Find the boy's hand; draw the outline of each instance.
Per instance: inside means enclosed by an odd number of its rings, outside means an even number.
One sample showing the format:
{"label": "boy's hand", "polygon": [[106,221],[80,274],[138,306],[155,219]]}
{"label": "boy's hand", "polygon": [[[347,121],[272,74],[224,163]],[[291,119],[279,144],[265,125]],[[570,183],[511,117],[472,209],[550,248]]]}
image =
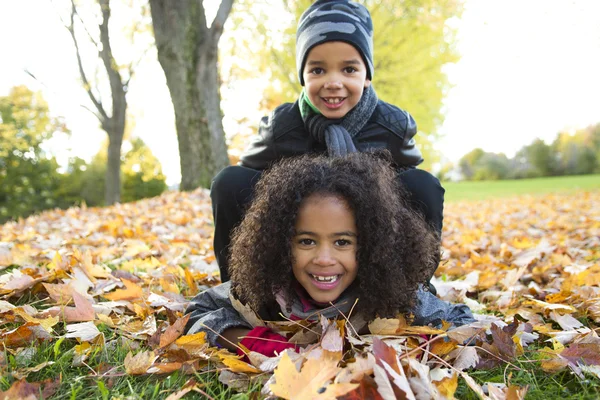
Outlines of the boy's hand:
{"label": "boy's hand", "polygon": [[[290,342],[283,336],[273,332],[270,328],[264,327],[256,327],[249,332],[244,339],[242,339],[239,343],[250,350],[264,355],[270,357],[274,357],[279,353],[287,349],[293,349],[296,351],[300,350],[298,346]],[[237,355],[245,355],[239,347],[237,351]]]}

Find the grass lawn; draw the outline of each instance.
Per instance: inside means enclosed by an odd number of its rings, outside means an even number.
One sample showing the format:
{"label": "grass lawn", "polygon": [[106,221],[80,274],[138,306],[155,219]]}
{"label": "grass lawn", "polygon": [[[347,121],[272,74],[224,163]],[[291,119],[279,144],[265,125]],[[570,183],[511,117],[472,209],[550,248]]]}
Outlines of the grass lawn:
{"label": "grass lawn", "polygon": [[442,184],[446,190],[445,197],[446,202],[463,201],[471,201],[502,197],[506,197],[522,195],[538,195],[556,192],[570,192],[576,190],[600,190],[600,175],[582,175],[580,176],[548,177],[532,179],[512,180],[486,181],[443,182]]}

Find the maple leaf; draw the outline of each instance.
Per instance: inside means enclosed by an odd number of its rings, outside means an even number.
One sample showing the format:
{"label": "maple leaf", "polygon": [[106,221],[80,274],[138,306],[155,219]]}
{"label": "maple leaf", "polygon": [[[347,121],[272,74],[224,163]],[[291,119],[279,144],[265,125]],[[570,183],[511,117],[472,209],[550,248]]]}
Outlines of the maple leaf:
{"label": "maple leaf", "polygon": [[68,306],[48,309],[47,312],[51,315],[61,317],[64,322],[82,322],[95,320],[95,312],[91,303],[83,296],[76,291],[72,291],[72,297],[76,307],[70,307]]}
{"label": "maple leaf", "polygon": [[274,373],[275,379],[275,383],[270,384],[270,390],[277,396],[287,399],[303,400],[314,399],[329,399],[341,396],[357,388],[359,384],[341,383],[337,384],[333,383],[329,383],[338,372],[339,368],[333,363],[329,362],[324,363],[315,358],[311,358],[306,361],[299,372],[285,351]]}

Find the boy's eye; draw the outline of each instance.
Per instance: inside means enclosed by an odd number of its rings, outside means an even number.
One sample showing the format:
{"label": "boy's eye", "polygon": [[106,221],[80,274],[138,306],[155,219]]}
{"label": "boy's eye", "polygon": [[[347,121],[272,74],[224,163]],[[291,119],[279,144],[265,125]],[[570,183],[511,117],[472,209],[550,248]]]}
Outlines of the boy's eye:
{"label": "boy's eye", "polygon": [[314,68],[309,72],[312,74],[319,75],[325,72],[324,71],[322,68],[318,67]]}
{"label": "boy's eye", "polygon": [[356,72],[357,70],[356,68],[349,66],[344,68],[344,72],[350,74]]}

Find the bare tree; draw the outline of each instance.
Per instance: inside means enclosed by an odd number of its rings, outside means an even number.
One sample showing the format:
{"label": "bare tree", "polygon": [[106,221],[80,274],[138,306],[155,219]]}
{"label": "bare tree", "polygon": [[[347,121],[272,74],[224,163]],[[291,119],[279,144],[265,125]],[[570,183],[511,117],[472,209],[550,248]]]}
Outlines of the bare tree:
{"label": "bare tree", "polygon": [[200,186],[209,187],[212,176],[228,164],[227,151],[223,129],[220,102],[218,63],[218,44],[223,31],[223,26],[231,11],[233,0],[222,0],[215,18],[208,28],[203,0],[179,0],[175,1],[149,0],[159,61],[164,71],[174,107],[179,148],[182,179],[180,189],[191,190]]}
{"label": "bare tree", "polygon": [[[125,131],[127,106],[126,93],[129,82],[133,74],[134,62],[130,63],[126,68],[128,72],[124,78],[113,55],[110,41],[109,22],[111,15],[110,0],[98,0],[102,17],[98,27],[99,31],[99,41],[94,38],[79,15],[75,1],[71,0],[71,9],[69,21],[64,24],[73,40],[79,71],[83,86],[95,109],[84,107],[98,119],[102,129],[107,133],[109,140],[105,186],[105,202],[107,206],[120,201],[121,189],[121,148]],[[79,20],[89,39],[95,47],[108,78],[111,97],[110,109],[107,109],[101,98],[97,82],[93,82],[88,76],[84,68],[80,43],[75,27],[75,18]]]}

